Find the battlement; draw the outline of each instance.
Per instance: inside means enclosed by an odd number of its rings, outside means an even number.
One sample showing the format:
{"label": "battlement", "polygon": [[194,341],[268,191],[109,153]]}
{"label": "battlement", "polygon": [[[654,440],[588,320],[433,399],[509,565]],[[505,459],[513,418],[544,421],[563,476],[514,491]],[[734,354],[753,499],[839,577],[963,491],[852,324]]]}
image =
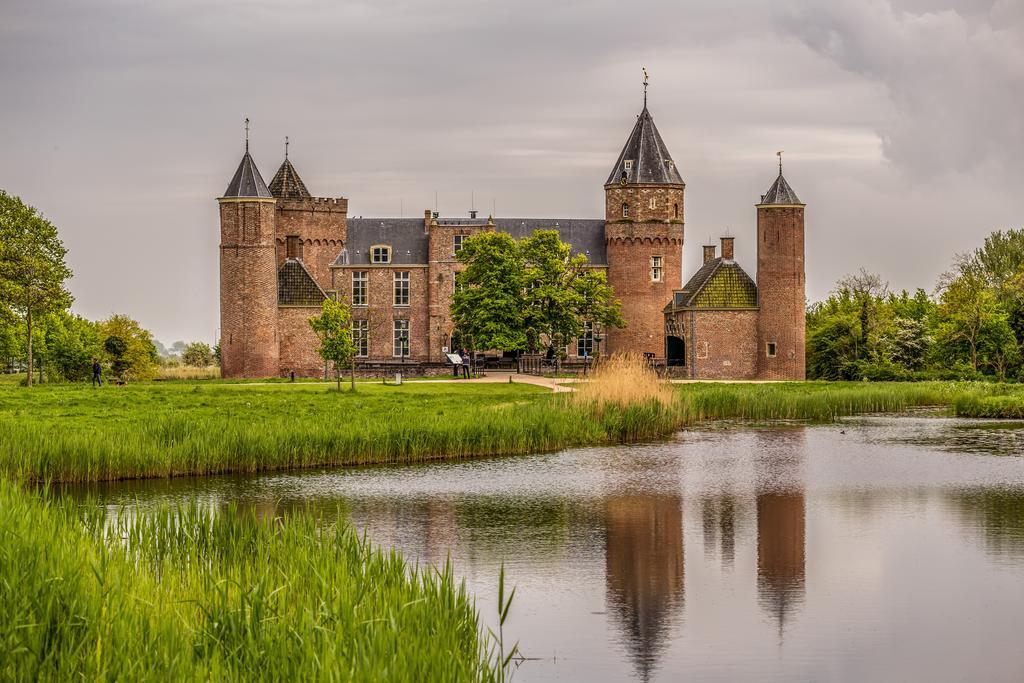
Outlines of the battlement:
{"label": "battlement", "polygon": [[278,199],[278,205],[281,210],[296,210],[317,212],[336,213],[340,212],[347,213],[348,203],[348,199],[343,197],[333,198],[324,197],[292,198],[285,197]]}

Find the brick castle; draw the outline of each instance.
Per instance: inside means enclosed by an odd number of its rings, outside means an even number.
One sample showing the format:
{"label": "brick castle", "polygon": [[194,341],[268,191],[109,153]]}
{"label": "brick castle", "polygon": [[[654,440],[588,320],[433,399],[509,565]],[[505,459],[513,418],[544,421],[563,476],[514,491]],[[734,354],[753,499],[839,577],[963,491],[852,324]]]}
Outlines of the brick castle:
{"label": "brick castle", "polygon": [[684,285],[682,279],[685,184],[645,104],[604,186],[606,210],[604,219],[476,218],[442,218],[427,209],[421,218],[348,218],[348,199],[312,197],[287,155],[268,187],[247,150],[220,202],[220,260],[221,360],[223,377],[318,376],[325,371],[317,352],[318,342],[307,321],[318,312],[325,297],[340,296],[352,303],[354,336],[363,363],[405,363],[426,372],[444,369],[444,351],[460,342],[450,314],[462,239],[484,230],[500,230],[520,239],[538,229],[556,229],[576,254],[585,254],[594,268],[603,268],[622,305],[626,328],[602,330],[587,325],[583,336],[565,350],[570,358],[630,350],[650,354],[674,376],[701,379],[804,379],[804,207],[782,175],[781,160],[778,177],[757,205],[757,269],[755,282],[734,260],[733,237],[722,237],[720,256],[714,245],[704,246],[704,264]]}

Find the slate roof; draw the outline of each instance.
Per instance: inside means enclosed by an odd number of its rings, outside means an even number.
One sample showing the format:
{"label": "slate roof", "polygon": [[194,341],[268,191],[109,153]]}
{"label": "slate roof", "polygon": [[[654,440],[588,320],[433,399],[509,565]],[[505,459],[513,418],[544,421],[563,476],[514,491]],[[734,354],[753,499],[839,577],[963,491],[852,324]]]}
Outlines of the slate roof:
{"label": "slate roof", "polygon": [[286,259],[278,271],[278,305],[307,306],[320,306],[326,295],[305,268],[301,262],[295,259]]}
{"label": "slate roof", "polygon": [[[683,185],[684,183],[672,158],[654,123],[653,118],[646,106],[638,117],[634,127],[605,185],[620,183],[624,172],[628,183],[674,184]],[[632,160],[632,167],[630,171],[625,170],[625,160]]]}
{"label": "slate roof", "polygon": [[757,288],[755,283],[735,261],[718,258],[706,262],[690,279],[681,290],[675,291],[668,309],[741,309],[757,307]]}
{"label": "slate roof", "polygon": [[270,183],[269,188],[274,197],[281,198],[310,198],[311,196],[299,175],[289,160],[286,158]]}
{"label": "slate roof", "polygon": [[785,205],[802,204],[783,176],[781,170],[778,176],[766,194],[762,196],[760,204],[775,205]]}
{"label": "slate roof", "polygon": [[[426,265],[428,261],[428,236],[424,229],[423,218],[349,218],[347,223],[348,237],[346,247],[335,261],[334,265],[370,264],[370,249],[373,245],[384,244],[392,247],[392,265]],[[517,239],[527,236],[539,229],[557,229],[562,240],[571,245],[573,254],[585,254],[594,265],[606,265],[607,261],[604,234],[604,219],[546,219],[524,218],[495,218],[494,223],[495,229],[509,234]],[[464,225],[482,228],[486,221],[463,219],[442,219],[438,221],[442,225]]]}
{"label": "slate roof", "polygon": [[226,198],[232,197],[253,198],[272,198],[273,196],[264,181],[254,161],[248,151],[246,151],[228,187],[222,196]]}

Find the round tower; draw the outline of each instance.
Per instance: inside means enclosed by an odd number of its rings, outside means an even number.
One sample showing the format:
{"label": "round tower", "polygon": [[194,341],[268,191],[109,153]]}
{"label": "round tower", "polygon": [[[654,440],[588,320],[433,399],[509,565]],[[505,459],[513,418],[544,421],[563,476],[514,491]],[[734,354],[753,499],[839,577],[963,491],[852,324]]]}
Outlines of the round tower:
{"label": "round tower", "polygon": [[622,312],[627,324],[625,328],[607,330],[607,347],[608,352],[629,351],[648,353],[660,358],[664,356],[663,308],[671,300],[673,290],[681,287],[682,254],[684,227],[684,183],[647,109],[645,93],[644,107],[605,185],[606,204],[605,231],[609,282],[622,303]]}
{"label": "round tower", "polygon": [[246,139],[246,151],[236,172],[223,196],[219,198],[221,236],[220,253],[221,372],[223,377],[275,377],[279,371],[279,347],[277,335],[277,274],[275,250],[275,199],[267,187],[249,153]]}
{"label": "round tower", "polygon": [[783,176],[780,153],[779,174],[772,186],[757,205],[757,280],[759,307],[758,328],[759,339],[758,362],[758,376],[762,379],[805,380],[805,315],[804,220],[805,204],[801,203]]}

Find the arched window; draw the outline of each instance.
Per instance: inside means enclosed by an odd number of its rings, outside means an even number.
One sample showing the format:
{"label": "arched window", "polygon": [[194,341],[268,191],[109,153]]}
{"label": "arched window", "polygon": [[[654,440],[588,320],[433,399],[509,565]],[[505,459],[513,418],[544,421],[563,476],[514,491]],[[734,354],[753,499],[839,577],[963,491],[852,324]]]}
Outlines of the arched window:
{"label": "arched window", "polygon": [[679,206],[677,202],[675,205],[674,203],[674,218],[678,218],[679,216]]}
{"label": "arched window", "polygon": [[630,214],[629,213],[629,204],[627,203],[623,203],[622,206],[622,217],[624,218],[628,218]]}

